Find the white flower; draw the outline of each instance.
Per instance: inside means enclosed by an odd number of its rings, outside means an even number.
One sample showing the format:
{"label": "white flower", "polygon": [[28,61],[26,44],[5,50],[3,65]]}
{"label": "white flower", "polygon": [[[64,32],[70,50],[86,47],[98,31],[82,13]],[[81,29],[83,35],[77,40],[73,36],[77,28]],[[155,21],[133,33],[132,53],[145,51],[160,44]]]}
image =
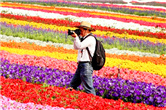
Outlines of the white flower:
{"label": "white flower", "polygon": [[157,32],[162,30],[161,28],[157,28],[150,26],[146,26],[131,22],[127,23],[128,22],[123,22],[115,20],[109,19],[100,18],[84,17],[78,17],[71,15],[64,15],[56,13],[49,13],[38,11],[34,11],[19,9],[8,8],[4,7],[0,7],[0,12],[2,13],[4,11],[8,11],[5,13],[11,13],[15,15],[22,15],[26,16],[24,15],[31,16],[38,16],[42,18],[60,19],[64,19],[67,18],[73,20],[75,22],[87,21],[91,23],[92,25],[96,25],[109,27],[113,27],[119,29],[129,29],[133,30],[146,31]]}
{"label": "white flower", "polygon": [[[42,46],[51,45],[57,47],[63,47],[67,49],[74,49],[73,46],[73,45],[66,44],[60,43],[56,43],[50,42],[52,41],[47,42],[36,40],[25,38],[16,37],[3,35],[0,35],[1,42],[2,41],[6,42],[10,41],[21,42],[36,43],[34,44]],[[113,49],[105,49],[106,53],[115,54],[119,55],[124,54],[132,55],[143,56],[159,57],[161,55],[157,54],[149,53],[136,51],[122,50],[120,50],[116,48],[111,48]]]}

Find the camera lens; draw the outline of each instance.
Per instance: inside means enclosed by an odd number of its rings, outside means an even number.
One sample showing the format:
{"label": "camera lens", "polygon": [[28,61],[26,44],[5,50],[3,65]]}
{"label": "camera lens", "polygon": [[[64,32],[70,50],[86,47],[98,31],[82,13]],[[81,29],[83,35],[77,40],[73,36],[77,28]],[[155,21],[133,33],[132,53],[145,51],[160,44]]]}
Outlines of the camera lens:
{"label": "camera lens", "polygon": [[72,30],[68,29],[68,35],[70,35],[74,34],[73,31],[79,36],[81,32],[81,30],[80,29]]}

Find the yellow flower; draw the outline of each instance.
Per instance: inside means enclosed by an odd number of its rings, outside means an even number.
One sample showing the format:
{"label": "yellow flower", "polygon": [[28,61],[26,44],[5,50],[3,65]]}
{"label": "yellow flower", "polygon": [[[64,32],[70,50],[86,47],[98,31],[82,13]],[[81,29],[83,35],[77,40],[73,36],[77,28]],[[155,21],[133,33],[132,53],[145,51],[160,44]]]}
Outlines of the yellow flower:
{"label": "yellow flower", "polygon": [[[7,24],[20,25],[26,26],[24,25],[29,25],[33,27],[38,28],[48,29],[62,31],[67,31],[68,28],[72,29],[72,30],[77,28],[63,26],[59,26],[47,24],[32,22],[30,22],[18,20],[3,18],[1,18],[1,21],[4,22],[9,23]],[[104,36],[102,35],[106,35],[110,37],[115,36],[121,38],[133,39],[137,40],[135,39],[140,40],[146,40],[144,41],[148,40],[155,43],[162,43],[166,44],[166,39],[161,39],[153,38],[142,36],[130,35],[125,33],[121,34],[111,32],[96,30],[97,31],[93,32],[94,34]]]}

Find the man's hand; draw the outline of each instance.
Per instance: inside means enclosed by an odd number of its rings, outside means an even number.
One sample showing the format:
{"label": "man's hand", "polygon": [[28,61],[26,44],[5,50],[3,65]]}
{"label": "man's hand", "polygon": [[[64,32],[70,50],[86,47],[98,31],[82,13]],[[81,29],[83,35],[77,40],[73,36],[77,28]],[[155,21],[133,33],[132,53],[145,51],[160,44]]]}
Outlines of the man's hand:
{"label": "man's hand", "polygon": [[78,35],[74,32],[73,31],[74,34],[70,35],[74,38]]}

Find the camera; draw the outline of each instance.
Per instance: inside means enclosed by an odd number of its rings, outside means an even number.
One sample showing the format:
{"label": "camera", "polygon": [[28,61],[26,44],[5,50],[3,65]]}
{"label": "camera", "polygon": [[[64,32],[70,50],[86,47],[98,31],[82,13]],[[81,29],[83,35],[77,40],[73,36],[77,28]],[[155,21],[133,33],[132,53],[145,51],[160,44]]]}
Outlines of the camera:
{"label": "camera", "polygon": [[81,32],[81,30],[80,29],[72,30],[68,29],[68,35],[70,35],[74,34],[74,32],[79,36]]}

